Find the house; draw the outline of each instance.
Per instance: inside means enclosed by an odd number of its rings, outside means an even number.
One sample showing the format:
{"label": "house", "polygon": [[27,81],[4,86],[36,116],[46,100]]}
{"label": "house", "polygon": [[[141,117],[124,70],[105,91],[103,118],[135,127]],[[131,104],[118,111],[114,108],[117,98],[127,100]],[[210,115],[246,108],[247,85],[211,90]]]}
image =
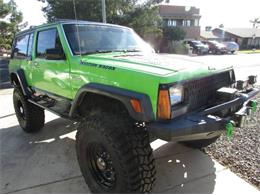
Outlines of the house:
{"label": "house", "polygon": [[239,44],[241,50],[242,49],[250,49],[254,48],[259,49],[260,47],[260,29],[254,28],[216,28],[212,30],[209,30],[201,31],[200,38],[203,40],[208,40],[227,41],[233,41]]}
{"label": "house", "polygon": [[250,49],[255,48],[259,49],[260,47],[260,29],[254,28],[223,28],[225,29],[219,28],[215,28],[212,32],[214,35],[220,38],[224,41],[234,41],[238,43],[241,49]]}
{"label": "house", "polygon": [[159,8],[159,13],[163,20],[165,26],[170,27],[179,27],[185,31],[186,33],[185,39],[199,39],[200,37],[200,29],[199,22],[201,17],[200,13],[200,9],[195,7],[185,6],[164,5],[160,5]]}
{"label": "house", "polygon": [[200,35],[200,39],[203,40],[215,40],[220,41],[221,39],[221,38],[213,34],[214,33],[210,30],[201,30]]}

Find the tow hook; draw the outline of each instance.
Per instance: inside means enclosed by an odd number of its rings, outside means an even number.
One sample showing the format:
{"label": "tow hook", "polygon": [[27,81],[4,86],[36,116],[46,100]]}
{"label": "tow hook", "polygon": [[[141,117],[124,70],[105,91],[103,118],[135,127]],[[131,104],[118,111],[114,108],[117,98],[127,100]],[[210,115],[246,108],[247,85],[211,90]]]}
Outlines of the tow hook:
{"label": "tow hook", "polygon": [[231,139],[233,135],[234,127],[235,124],[234,121],[228,121],[230,122],[226,123],[225,129],[226,127],[226,134],[228,139]]}
{"label": "tow hook", "polygon": [[249,105],[254,113],[255,112],[256,112],[258,104],[256,100],[251,100],[250,102],[249,100]]}

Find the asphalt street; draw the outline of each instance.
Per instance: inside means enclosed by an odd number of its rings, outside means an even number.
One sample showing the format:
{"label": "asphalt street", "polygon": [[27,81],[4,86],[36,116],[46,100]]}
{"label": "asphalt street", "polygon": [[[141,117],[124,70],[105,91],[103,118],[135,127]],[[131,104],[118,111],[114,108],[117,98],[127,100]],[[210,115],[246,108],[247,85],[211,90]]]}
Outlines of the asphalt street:
{"label": "asphalt street", "polygon": [[232,65],[234,68],[237,80],[240,79],[247,79],[248,74],[249,75],[257,75],[258,77],[258,83],[256,84],[260,84],[260,54],[237,54],[233,55],[219,55],[221,56],[215,55],[211,55],[192,57],[195,59],[199,61],[201,61],[205,63],[215,65],[215,66],[224,64],[227,65]]}

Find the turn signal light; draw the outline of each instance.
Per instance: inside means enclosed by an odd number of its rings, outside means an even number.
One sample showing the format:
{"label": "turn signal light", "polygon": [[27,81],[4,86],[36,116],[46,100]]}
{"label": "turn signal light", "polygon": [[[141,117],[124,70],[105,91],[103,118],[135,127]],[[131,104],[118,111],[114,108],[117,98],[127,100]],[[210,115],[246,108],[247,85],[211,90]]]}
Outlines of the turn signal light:
{"label": "turn signal light", "polygon": [[158,119],[170,119],[171,115],[171,107],[169,95],[169,91],[167,90],[160,90],[159,93],[158,102],[157,115]]}
{"label": "turn signal light", "polygon": [[140,113],[142,112],[142,109],[140,101],[136,99],[131,99],[130,101],[133,109],[134,109],[135,112]]}

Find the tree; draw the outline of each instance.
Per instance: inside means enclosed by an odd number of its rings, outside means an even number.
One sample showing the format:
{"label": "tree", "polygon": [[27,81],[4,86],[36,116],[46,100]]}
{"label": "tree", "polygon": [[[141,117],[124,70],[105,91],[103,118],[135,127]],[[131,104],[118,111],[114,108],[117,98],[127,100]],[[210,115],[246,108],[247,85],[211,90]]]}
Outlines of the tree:
{"label": "tree", "polygon": [[224,28],[224,24],[220,24],[219,27],[220,28]]}
{"label": "tree", "polygon": [[[162,19],[159,15],[157,4],[163,1],[161,0],[150,0],[146,1],[136,0],[107,0],[106,3],[106,8],[107,22],[110,23],[128,26],[134,28],[136,32],[144,38],[152,34],[159,37],[162,33],[160,27]],[[47,2],[47,6],[42,9],[48,21],[50,22],[56,19],[75,19],[75,15],[73,7],[73,0],[39,0],[37,1]],[[101,7],[101,0],[75,0],[75,4],[77,19],[82,20],[86,20],[93,21],[102,22]]]}
{"label": "tree", "polygon": [[167,53],[175,53],[174,50],[175,50],[174,45],[178,44],[179,41],[184,39],[186,34],[184,30],[182,28],[176,27],[165,27],[163,30],[163,37],[160,44],[160,52]]}
{"label": "tree", "polygon": [[257,28],[257,25],[260,24],[260,16],[259,18],[254,18],[253,20],[249,20],[251,21],[249,22],[253,24],[253,28]]}
{"label": "tree", "polygon": [[207,31],[211,31],[212,30],[212,26],[206,26],[205,29]]}
{"label": "tree", "polygon": [[178,27],[166,27],[163,31],[163,35],[164,39],[166,39],[168,41],[179,41],[184,39],[186,34],[184,30]]}
{"label": "tree", "polygon": [[3,0],[0,0],[0,47],[2,48],[9,49],[11,48],[12,40],[16,32],[19,31],[19,25],[22,21],[23,17],[21,12],[17,11],[17,7],[14,1],[15,0],[11,0],[7,3],[4,3]]}

